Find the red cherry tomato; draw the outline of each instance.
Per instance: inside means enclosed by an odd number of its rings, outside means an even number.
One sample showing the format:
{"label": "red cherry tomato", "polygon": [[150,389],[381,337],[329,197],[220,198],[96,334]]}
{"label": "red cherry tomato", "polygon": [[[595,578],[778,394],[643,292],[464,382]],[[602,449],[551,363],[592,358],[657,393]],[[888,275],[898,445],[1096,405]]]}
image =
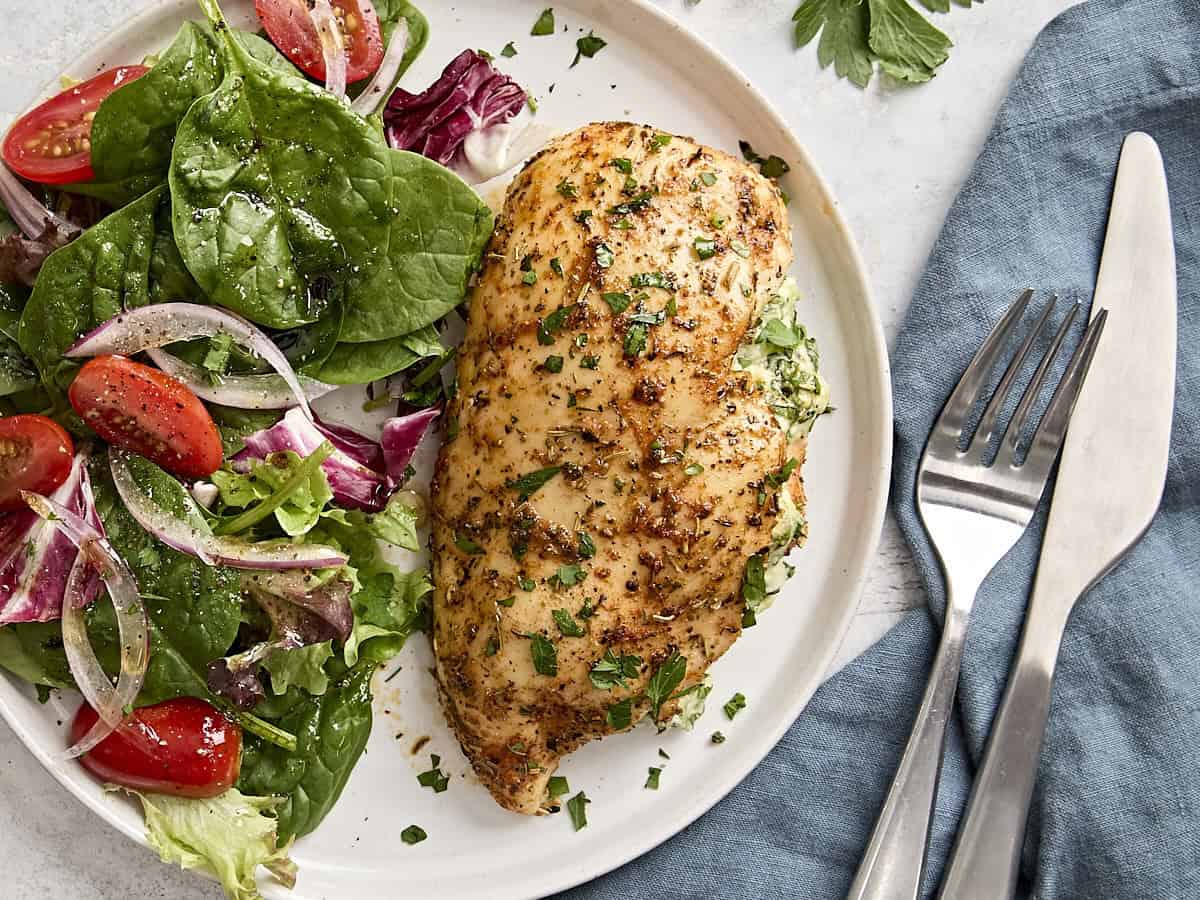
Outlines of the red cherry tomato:
{"label": "red cherry tomato", "polygon": [[51,98],[20,118],[9,131],[4,140],[2,151],[4,162],[17,174],[31,181],[49,184],[62,184],[87,181],[94,177],[90,157],[92,123],[97,109],[103,100],[117,88],[139,77],[149,71],[145,66],[134,65],[108,70]]}
{"label": "red cherry tomato", "polygon": [[[291,62],[312,78],[322,81],[327,77],[320,38],[308,12],[309,6],[305,0],[255,0],[256,13],[271,40]],[[347,57],[347,83],[354,83],[371,75],[383,61],[384,47],[379,19],[371,0],[330,0],[343,34]]]}
{"label": "red cherry tomato", "polygon": [[[80,759],[83,766],[102,780],[137,789],[185,797],[202,798],[218,796],[234,784],[239,774],[242,744],[241,729],[203,700],[186,696],[136,710],[121,728],[111,734]],[[86,702],[78,711],[70,729],[72,744],[84,736],[100,717]]]}
{"label": "red cherry tomato", "polygon": [[41,415],[26,414],[0,418],[0,511],[22,509],[26,506],[19,495],[22,490],[49,495],[66,480],[70,471],[74,455],[73,443],[69,434],[53,420]]}
{"label": "red cherry tomato", "polygon": [[84,365],[69,388],[68,397],[72,406],[87,425],[108,442],[141,455],[181,477],[200,478],[210,475],[223,462],[223,448],[218,430],[204,405],[184,384],[158,370],[119,356],[100,356]]}

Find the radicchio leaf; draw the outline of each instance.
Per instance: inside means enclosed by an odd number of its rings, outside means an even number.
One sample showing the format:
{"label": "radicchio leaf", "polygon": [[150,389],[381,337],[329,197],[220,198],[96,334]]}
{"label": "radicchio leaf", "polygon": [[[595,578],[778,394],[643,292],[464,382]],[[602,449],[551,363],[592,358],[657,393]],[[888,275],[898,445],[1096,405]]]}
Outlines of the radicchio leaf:
{"label": "radicchio leaf", "polygon": [[385,508],[388,500],[402,482],[405,469],[430,424],[439,415],[439,408],[433,407],[406,416],[389,419],[384,425],[382,443],[339,424],[308,420],[299,409],[292,409],[275,425],[244,438],[245,447],[234,459],[235,464],[252,458],[264,459],[272,452],[291,450],[304,458],[327,440],[334,446],[334,452],[321,464],[337,504],[346,508],[377,512]]}
{"label": "radicchio leaf", "polygon": [[[78,551],[68,537],[52,523],[47,522],[31,509],[27,508],[0,515],[0,624],[53,621],[61,618],[64,591]],[[96,509],[87,469],[88,452],[81,449],[76,455],[67,479],[49,498],[78,515],[103,535],[104,530]],[[93,572],[83,592],[84,603],[90,603],[99,594],[100,578]]]}
{"label": "radicchio leaf", "polygon": [[465,50],[444,69],[439,78],[421,94],[413,94],[398,88],[388,101],[383,114],[388,139],[392,147],[419,153],[444,165],[450,164],[461,152],[463,143],[469,134],[507,121],[517,115],[526,103],[526,92],[516,81],[494,68],[488,60],[474,50]]}

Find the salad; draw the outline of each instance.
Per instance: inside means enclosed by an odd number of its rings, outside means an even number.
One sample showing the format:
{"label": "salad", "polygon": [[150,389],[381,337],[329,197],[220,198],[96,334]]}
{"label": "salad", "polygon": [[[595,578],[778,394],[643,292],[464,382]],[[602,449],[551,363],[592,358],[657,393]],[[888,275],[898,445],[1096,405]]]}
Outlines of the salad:
{"label": "salad", "polygon": [[[526,92],[479,53],[464,50],[426,91],[414,95],[395,86],[427,42],[427,20],[405,0],[256,0],[262,35],[233,29],[214,0],[199,0],[204,20],[185,23],[161,53],[72,84],[19,119],[4,138],[0,214],[0,665],[46,694],[56,688],[82,694],[65,752],[107,784],[141,798],[149,843],[167,860],[215,874],[230,897],[254,898],[259,865],[287,885],[295,882],[290,843],[317,828],[339,798],[372,729],[371,677],[428,618],[429,573],[394,561],[420,548],[417,534],[426,514],[411,484],[413,455],[453,390],[442,332],[457,318],[493,227],[492,213],[462,176],[477,181],[502,169],[527,104]],[[391,412],[376,435],[319,416],[311,403],[343,385],[366,385],[365,408]]]}

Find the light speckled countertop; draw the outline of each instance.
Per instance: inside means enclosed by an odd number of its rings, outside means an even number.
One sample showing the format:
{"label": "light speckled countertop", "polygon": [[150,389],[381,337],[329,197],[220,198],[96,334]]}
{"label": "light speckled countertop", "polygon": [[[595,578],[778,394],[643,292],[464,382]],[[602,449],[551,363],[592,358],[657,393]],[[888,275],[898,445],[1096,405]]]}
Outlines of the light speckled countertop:
{"label": "light speckled countertop", "polygon": [[[1041,27],[1074,0],[1026,0],[1019,4],[995,2],[938,18],[958,45],[933,83],[914,89],[881,85],[878,80],[865,93],[818,70],[813,47],[794,53],[787,22],[797,0],[705,0],[694,7],[683,0],[655,0],[731,58],[784,114],[833,188],[863,253],[881,320],[891,341],[942,219],[978,151],[995,112],[1027,48]],[[0,895],[13,900],[89,900],[166,897],[193,900],[220,898],[218,887],[166,867],[99,821],[46,774],[10,731],[0,723],[0,853],[5,869]],[[0,9],[9,17],[0,37],[0,125],[4,125],[82,48],[155,0],[95,0],[85,5],[65,0],[42,0],[34,17],[26,4],[3,0]],[[854,626],[842,650],[838,666],[870,645],[907,609],[924,602],[920,587],[894,523],[889,520]]]}

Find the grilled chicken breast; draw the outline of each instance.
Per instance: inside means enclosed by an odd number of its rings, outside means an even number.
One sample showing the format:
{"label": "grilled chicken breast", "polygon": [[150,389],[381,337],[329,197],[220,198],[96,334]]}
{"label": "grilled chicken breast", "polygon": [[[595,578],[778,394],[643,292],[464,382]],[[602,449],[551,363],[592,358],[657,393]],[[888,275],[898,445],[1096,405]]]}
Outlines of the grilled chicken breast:
{"label": "grilled chicken breast", "polygon": [[799,468],[784,461],[803,458],[803,443],[791,446],[753,378],[733,368],[734,355],[793,259],[785,206],[774,184],[731,155],[639,125],[599,122],[561,137],[528,164],[510,187],[470,308],[467,333],[458,358],[458,386],[433,488],[436,674],[445,710],[479,777],[504,808],[531,815],[548,808],[547,782],[564,754],[655,712],[664,722],[679,701],[660,703],[664,662],[685,673],[671,695],[698,684],[708,668],[740,635],[745,605],[741,589],[748,560],[771,545],[781,486],[802,503]]}

